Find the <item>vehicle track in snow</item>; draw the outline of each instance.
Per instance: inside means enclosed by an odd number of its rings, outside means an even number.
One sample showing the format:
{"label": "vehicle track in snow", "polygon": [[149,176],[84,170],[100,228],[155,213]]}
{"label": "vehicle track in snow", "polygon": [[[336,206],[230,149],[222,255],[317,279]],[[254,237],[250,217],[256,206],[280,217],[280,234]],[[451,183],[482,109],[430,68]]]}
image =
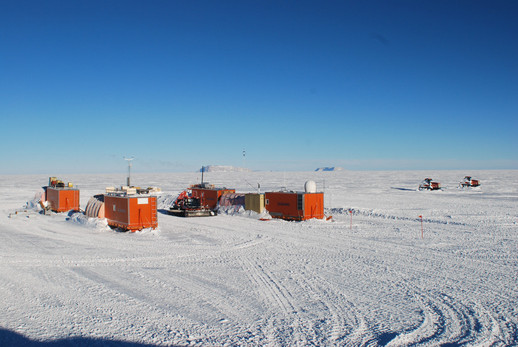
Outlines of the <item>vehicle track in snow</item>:
{"label": "vehicle track in snow", "polygon": [[[7,293],[1,307],[3,315],[0,319],[6,329],[45,341],[72,336],[87,336],[163,345],[321,345],[357,346],[446,345],[500,346],[515,345],[518,340],[518,288],[515,274],[518,270],[515,195],[461,196],[462,192],[435,194],[383,191],[384,179],[374,183],[360,175],[351,183],[349,172],[330,183],[338,187],[330,197],[337,206],[355,206],[352,227],[347,209],[333,209],[334,221],[311,221],[298,223],[275,220],[262,222],[247,217],[222,215],[206,219],[183,219],[160,214],[159,231],[137,233],[116,233],[99,225],[80,225],[63,215],[46,216],[34,214],[1,219],[0,287]],[[420,232],[420,213],[424,216],[424,239]],[[504,192],[510,189],[502,186],[497,189]]]}
{"label": "vehicle track in snow", "polygon": [[355,306],[341,290],[317,274],[313,274],[308,281],[308,286],[313,294],[321,303],[330,316],[326,318],[329,326],[327,339],[329,343],[343,345],[363,345],[368,341],[374,339],[372,333],[368,328],[368,324],[363,313]]}
{"label": "vehicle track in snow", "polygon": [[[356,251],[343,256],[352,258],[354,265],[362,264],[357,270],[351,269],[351,273],[360,272],[370,268],[374,277],[379,279],[382,288],[386,288],[387,294],[405,291],[408,300],[418,306],[419,316],[415,322],[395,330],[380,326],[368,316],[364,336],[373,335],[372,340],[354,341],[354,345],[365,343],[383,345],[394,341],[392,345],[417,343],[428,345],[447,343],[471,344],[500,343],[507,344],[515,339],[516,323],[508,319],[496,319],[492,313],[499,304],[484,303],[472,299],[472,297],[484,297],[485,293],[498,296],[503,304],[516,301],[517,293],[515,288],[506,286],[498,288],[480,282],[479,277],[471,279],[467,276],[475,271],[478,263],[483,269],[498,263],[498,259],[478,259],[476,253],[464,252],[459,263],[459,253],[450,250],[427,248],[427,257],[433,254],[432,263],[428,264],[417,254],[409,254],[410,258],[416,257],[417,262],[402,264],[388,262],[384,259],[396,259],[390,253],[406,253],[416,247],[404,242],[387,242],[383,239],[370,239],[369,248],[361,244],[366,238],[350,234],[345,237],[353,242],[348,249]],[[462,282],[465,288],[459,286],[457,275],[453,275],[446,269],[436,274],[429,270],[427,265],[437,266],[442,263],[457,264],[462,275],[467,277]],[[354,288],[345,288],[337,284],[334,291],[348,297],[353,296],[352,303],[356,303],[355,296],[361,297],[361,292]],[[435,282],[448,273],[442,282],[443,290],[420,289],[419,283]],[[502,269],[498,268],[490,275],[496,279],[502,276],[508,276],[508,265]],[[325,284],[337,274],[329,273],[321,279]],[[377,251],[386,249],[390,244],[389,255],[377,254]],[[360,309],[362,315],[370,316],[364,309]],[[379,247],[372,247],[372,242],[379,243]],[[344,227],[344,223],[339,222],[334,225]],[[386,229],[382,222],[379,226]],[[473,268],[473,272],[468,269]]]}
{"label": "vehicle track in snow", "polygon": [[[300,339],[301,332],[300,321],[298,320],[297,313],[300,309],[288,289],[277,280],[272,272],[263,265],[260,260],[249,255],[243,255],[239,257],[244,271],[247,275],[255,292],[261,299],[265,306],[264,317],[260,319],[261,325],[259,328],[269,343],[286,343],[288,339],[295,343],[303,343]],[[281,328],[287,325],[290,327],[288,333]]]}
{"label": "vehicle track in snow", "polygon": [[[419,307],[419,319],[418,324],[407,326],[400,330],[388,330],[377,325],[375,321],[369,322],[366,330],[374,334],[374,338],[368,343],[398,345],[411,345],[415,344],[434,345],[448,343],[462,344],[499,343],[513,340],[512,330],[503,335],[499,324],[496,320],[481,303],[470,301],[469,290],[450,289],[451,294],[446,294],[442,291],[424,289],[420,289],[414,280],[407,280],[408,277],[413,279],[426,274],[421,267],[413,268],[408,264],[405,272],[395,270],[391,265],[374,258],[364,257],[364,266],[368,265],[374,272],[389,296],[398,293],[398,295],[404,294],[408,301],[412,302]],[[351,291],[343,291],[344,295],[351,294]],[[323,280],[328,281],[331,276],[325,276]],[[512,299],[506,296],[505,301]],[[355,295],[360,296],[359,291]],[[473,293],[475,297],[480,295]]]}
{"label": "vehicle track in snow", "polygon": [[387,345],[393,346],[406,345],[434,345],[453,344],[492,345],[498,342],[502,342],[498,336],[500,332],[499,326],[491,315],[477,303],[473,303],[469,306],[456,302],[453,298],[441,293],[435,293],[432,295],[414,289],[411,294],[422,309],[421,313],[422,319],[420,325],[412,330],[401,332]]}

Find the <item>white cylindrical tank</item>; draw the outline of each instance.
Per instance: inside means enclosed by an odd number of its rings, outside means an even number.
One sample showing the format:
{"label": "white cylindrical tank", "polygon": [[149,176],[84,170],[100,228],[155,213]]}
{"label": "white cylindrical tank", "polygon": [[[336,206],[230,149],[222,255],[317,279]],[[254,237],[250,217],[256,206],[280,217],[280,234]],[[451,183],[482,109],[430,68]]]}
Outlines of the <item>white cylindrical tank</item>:
{"label": "white cylindrical tank", "polygon": [[308,193],[316,193],[317,189],[316,188],[316,183],[314,181],[310,180],[305,182],[305,192]]}

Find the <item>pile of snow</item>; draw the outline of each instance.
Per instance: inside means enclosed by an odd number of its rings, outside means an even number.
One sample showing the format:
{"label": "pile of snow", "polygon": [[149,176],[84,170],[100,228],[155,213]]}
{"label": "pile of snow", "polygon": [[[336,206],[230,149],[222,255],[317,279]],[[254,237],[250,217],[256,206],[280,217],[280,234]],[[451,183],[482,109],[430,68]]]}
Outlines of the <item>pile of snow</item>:
{"label": "pile of snow", "polygon": [[34,193],[34,197],[30,200],[26,202],[25,208],[27,209],[31,209],[37,211],[43,210],[42,209],[40,203],[40,201],[45,199],[44,198],[45,194],[43,189],[41,189]]}
{"label": "pile of snow", "polygon": [[242,168],[230,166],[216,165],[208,165],[210,166],[205,166],[201,169],[198,171],[202,172],[202,170],[205,172],[251,172],[251,170],[247,168]]}
{"label": "pile of snow", "polygon": [[321,167],[314,170],[317,171],[341,171],[344,169],[340,167]]}
{"label": "pile of snow", "polygon": [[94,229],[106,231],[110,231],[112,229],[108,225],[106,218],[96,218],[88,217],[82,212],[77,212],[71,211],[68,215],[66,221],[82,226],[88,227]]}
{"label": "pile of snow", "polygon": [[233,206],[218,206],[218,215],[224,215],[244,217],[254,219],[271,219],[271,215],[265,210],[260,213],[250,210],[245,210],[243,205],[235,205]]}
{"label": "pile of snow", "polygon": [[158,210],[169,210],[170,207],[172,207],[178,196],[178,194],[163,194],[157,197],[157,206]]}

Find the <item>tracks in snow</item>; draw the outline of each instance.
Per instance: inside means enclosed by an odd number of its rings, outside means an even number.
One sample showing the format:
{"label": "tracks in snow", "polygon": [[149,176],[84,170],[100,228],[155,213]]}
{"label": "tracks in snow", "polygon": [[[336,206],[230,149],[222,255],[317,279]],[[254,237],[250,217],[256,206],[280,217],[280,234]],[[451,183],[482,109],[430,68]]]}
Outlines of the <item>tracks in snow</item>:
{"label": "tracks in snow", "polygon": [[[2,258],[4,265],[30,269],[35,272],[53,273],[70,287],[78,283],[78,290],[85,295],[83,308],[67,303],[66,314],[78,322],[83,315],[95,314],[98,302],[102,317],[118,319],[122,322],[139,321],[141,311],[147,314],[134,328],[139,336],[155,342],[146,332],[157,323],[174,322],[177,331],[157,330],[170,340],[155,340],[159,343],[310,345],[408,345],[471,344],[476,345],[509,344],[516,342],[516,321],[511,317],[498,317],[499,306],[516,300],[516,289],[498,289],[490,282],[478,283],[469,279],[470,271],[480,267],[490,270],[494,257],[479,261],[470,253],[456,253],[454,249],[430,248],[394,238],[388,241],[383,237],[367,239],[366,235],[348,234],[340,223],[291,223],[285,222],[253,223],[254,230],[241,230],[235,218],[213,226],[211,221],[199,221],[186,232],[196,243],[175,234],[175,230],[164,230],[153,239],[143,235],[87,235],[109,241],[98,245],[103,252],[90,253],[84,250],[91,245],[81,233],[56,233],[45,226],[36,232],[18,237],[10,234],[9,243],[20,244],[25,240],[35,249],[39,246],[49,247],[32,259]],[[450,278],[434,271],[453,263],[458,273]],[[77,257],[73,252],[62,255],[67,245],[80,246],[82,251]],[[42,296],[41,302],[58,312],[52,299]],[[95,331],[103,321],[84,324],[84,329]],[[375,220],[369,227],[375,228],[385,222]],[[74,275],[77,280],[69,281],[62,273]],[[124,307],[125,313],[116,313],[114,308]],[[510,312],[509,307],[503,307],[502,312]],[[382,216],[371,216],[375,218],[390,219]],[[60,297],[58,287],[54,295]],[[178,246],[176,239],[185,243]],[[500,270],[504,276],[507,268]],[[37,238],[43,234],[43,242]]]}

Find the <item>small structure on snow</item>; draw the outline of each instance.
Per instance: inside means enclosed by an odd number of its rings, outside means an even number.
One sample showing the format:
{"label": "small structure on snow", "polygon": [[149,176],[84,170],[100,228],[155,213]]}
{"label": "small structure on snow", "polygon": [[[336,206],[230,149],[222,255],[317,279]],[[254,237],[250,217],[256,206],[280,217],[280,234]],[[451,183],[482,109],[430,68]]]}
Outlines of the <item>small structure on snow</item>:
{"label": "small structure on snow", "polygon": [[65,212],[71,210],[79,211],[80,202],[79,193],[80,195],[79,189],[73,187],[73,185],[70,181],[66,184],[61,180],[59,180],[55,177],[50,177],[48,186],[43,187],[44,193],[43,201],[39,202],[44,209],[49,209],[55,212]]}
{"label": "small structure on snow", "polygon": [[172,206],[167,213],[177,216],[184,217],[194,217],[215,216],[216,212],[208,208],[202,207],[201,201],[199,197],[193,197],[191,189],[187,189],[178,195]]}
{"label": "small structure on snow", "polygon": [[316,185],[314,181],[308,181],[305,185],[305,191],[301,192],[288,191],[270,192],[265,192],[265,208],[273,218],[278,218],[287,220],[302,221],[314,218],[323,219],[324,217],[324,192],[316,192]]}
{"label": "small structure on snow", "polygon": [[85,210],[85,214],[87,217],[98,218],[105,218],[104,194],[98,194],[90,198],[86,206]]}
{"label": "small structure on snow", "polygon": [[265,210],[265,194],[261,193],[249,193],[245,194],[245,210],[250,210],[260,214]]}
{"label": "small structure on snow", "polygon": [[437,190],[441,189],[441,186],[439,182],[436,182],[431,179],[433,178],[425,178],[420,184],[418,188],[420,190]]}
{"label": "small structure on snow", "polygon": [[146,228],[150,228],[154,229],[158,226],[157,211],[157,196],[149,195],[150,189],[143,189],[132,187],[123,186],[119,190],[112,187],[107,188],[104,197],[104,205],[105,215],[108,225],[112,227],[117,227],[125,230],[134,231],[140,230]]}
{"label": "small structure on snow", "polygon": [[214,211],[217,209],[221,196],[225,194],[235,193],[235,189],[229,189],[225,187],[216,187],[213,185],[206,183],[201,183],[190,187],[191,192],[193,197],[200,199],[200,205],[206,208]]}
{"label": "small structure on snow", "polygon": [[476,187],[480,186],[480,181],[472,178],[471,176],[465,176],[463,180],[459,184],[459,186],[463,188],[466,187]]}

